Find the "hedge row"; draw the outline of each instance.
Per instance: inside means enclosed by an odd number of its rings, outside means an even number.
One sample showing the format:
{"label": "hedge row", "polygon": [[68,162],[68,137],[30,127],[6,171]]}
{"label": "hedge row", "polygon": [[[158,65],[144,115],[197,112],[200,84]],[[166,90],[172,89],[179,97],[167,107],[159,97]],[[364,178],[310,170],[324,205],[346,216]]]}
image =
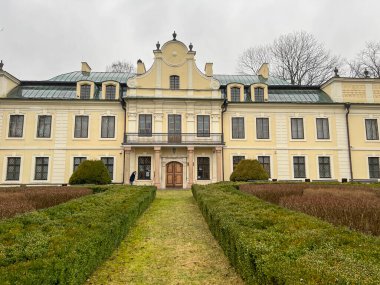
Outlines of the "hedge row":
{"label": "hedge row", "polygon": [[136,187],[114,186],[105,192],[80,198],[54,207],[16,217],[0,222],[0,284],[81,284],[118,246],[136,220],[149,206],[154,199],[156,191],[154,187]]}
{"label": "hedge row", "polygon": [[241,192],[231,183],[218,183],[205,186],[193,185],[192,192],[213,234],[220,244],[231,263],[238,271],[248,284],[380,284],[380,239],[351,231],[342,227],[335,227],[328,223],[304,214],[291,211],[263,201],[253,196]]}

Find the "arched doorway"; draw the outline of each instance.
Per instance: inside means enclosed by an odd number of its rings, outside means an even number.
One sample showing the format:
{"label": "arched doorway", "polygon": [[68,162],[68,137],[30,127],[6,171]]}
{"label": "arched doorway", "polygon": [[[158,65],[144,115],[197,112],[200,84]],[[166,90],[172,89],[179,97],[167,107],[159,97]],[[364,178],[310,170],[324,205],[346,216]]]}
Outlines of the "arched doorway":
{"label": "arched doorway", "polygon": [[175,187],[182,188],[183,186],[183,166],[181,163],[173,161],[173,162],[168,163],[166,166],[166,187]]}

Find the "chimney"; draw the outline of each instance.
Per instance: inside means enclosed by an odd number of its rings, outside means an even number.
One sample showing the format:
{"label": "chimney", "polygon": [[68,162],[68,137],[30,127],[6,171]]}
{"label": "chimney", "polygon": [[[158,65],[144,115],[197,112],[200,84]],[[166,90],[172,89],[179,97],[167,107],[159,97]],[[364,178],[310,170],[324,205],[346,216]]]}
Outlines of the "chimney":
{"label": "chimney", "polygon": [[146,72],[145,65],[140,58],[137,62],[137,75],[140,75],[145,73]]}
{"label": "chimney", "polygon": [[267,63],[263,63],[259,69],[257,73],[257,75],[261,76],[266,79],[268,79],[269,75],[269,64]]}
{"label": "chimney", "polygon": [[212,77],[213,75],[213,63],[206,63],[205,65],[205,69],[204,69],[206,76]]}
{"label": "chimney", "polygon": [[81,62],[81,71],[84,73],[89,73],[91,72],[91,68],[88,64],[87,62]]}

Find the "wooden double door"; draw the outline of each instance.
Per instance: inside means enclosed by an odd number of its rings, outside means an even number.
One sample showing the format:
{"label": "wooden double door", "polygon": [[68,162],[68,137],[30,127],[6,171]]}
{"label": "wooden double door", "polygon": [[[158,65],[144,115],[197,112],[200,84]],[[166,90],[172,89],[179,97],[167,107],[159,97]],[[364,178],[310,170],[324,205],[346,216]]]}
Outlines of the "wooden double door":
{"label": "wooden double door", "polygon": [[183,166],[181,163],[177,162],[171,162],[167,164],[166,169],[166,187],[175,187],[182,188],[183,186]]}

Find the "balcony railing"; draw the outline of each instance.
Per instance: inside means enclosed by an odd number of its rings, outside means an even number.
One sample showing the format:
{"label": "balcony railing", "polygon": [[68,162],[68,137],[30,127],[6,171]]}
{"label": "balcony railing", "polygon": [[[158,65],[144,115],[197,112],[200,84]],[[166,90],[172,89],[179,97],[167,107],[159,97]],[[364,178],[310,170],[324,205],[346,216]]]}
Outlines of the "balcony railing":
{"label": "balcony railing", "polygon": [[125,133],[123,145],[187,145],[218,145],[223,144],[223,137],[221,133],[158,133],[146,134],[136,133]]}

